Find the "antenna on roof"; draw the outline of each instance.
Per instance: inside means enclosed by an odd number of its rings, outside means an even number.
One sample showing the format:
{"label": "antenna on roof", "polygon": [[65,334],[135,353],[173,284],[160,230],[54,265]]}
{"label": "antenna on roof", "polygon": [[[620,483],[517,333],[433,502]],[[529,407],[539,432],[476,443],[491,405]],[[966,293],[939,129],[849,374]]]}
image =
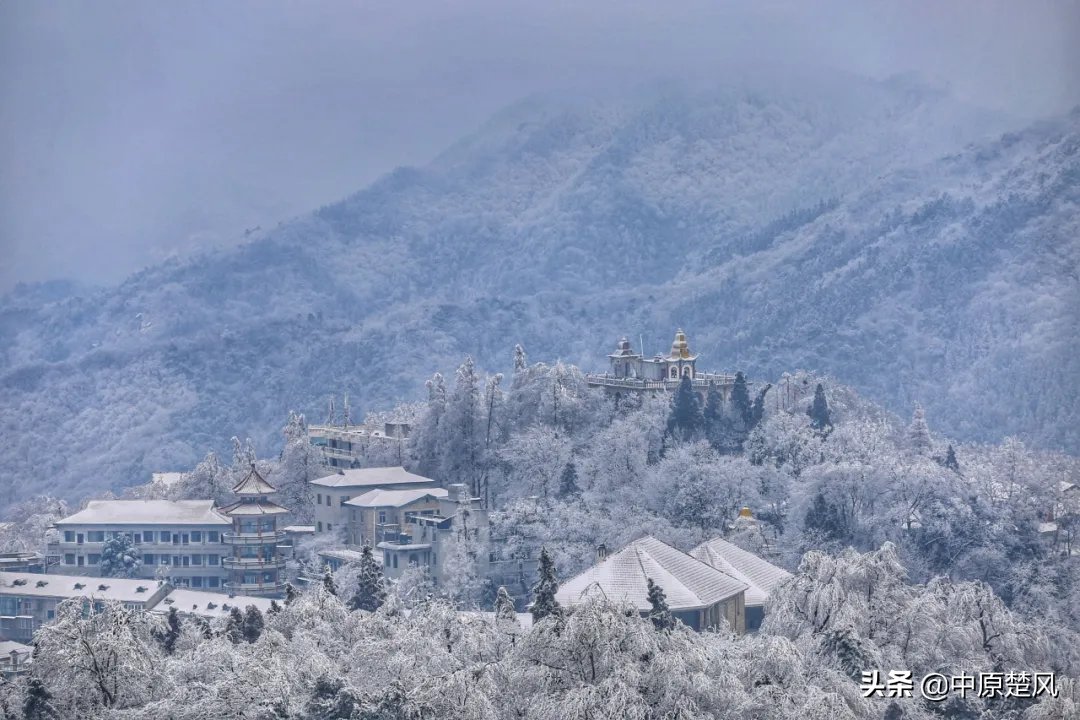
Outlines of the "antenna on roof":
{"label": "antenna on roof", "polygon": [[335,423],[335,409],[334,398],[332,395],[329,400],[328,417],[327,415],[326,425],[331,426]]}
{"label": "antenna on roof", "polygon": [[344,395],[344,414],[343,418],[344,428],[347,429],[350,423],[350,415],[348,399],[348,395],[347,391]]}
{"label": "antenna on roof", "polygon": [[643,334],[639,334],[639,345],[641,353],[641,356],[644,357],[643,342]]}

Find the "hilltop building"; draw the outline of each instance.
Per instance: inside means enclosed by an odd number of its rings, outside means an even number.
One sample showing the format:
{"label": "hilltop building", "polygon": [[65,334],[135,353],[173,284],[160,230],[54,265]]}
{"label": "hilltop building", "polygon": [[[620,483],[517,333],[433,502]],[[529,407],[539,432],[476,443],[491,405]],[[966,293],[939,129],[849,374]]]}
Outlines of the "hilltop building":
{"label": "hilltop building", "polygon": [[721,626],[721,618],[737,633],[745,633],[745,593],[749,586],[746,582],[650,536],[635,541],[619,551],[609,555],[602,550],[598,554],[598,562],[584,572],[562,584],[556,595],[557,602],[565,606],[576,605],[597,594],[619,603],[628,603],[646,616],[651,609],[647,587],[649,578],[663,590],[673,616],[694,630],[705,630]]}
{"label": "hilltop building", "polygon": [[223,540],[223,533],[231,527],[231,521],[215,508],[212,500],[91,500],[84,509],[55,523],[61,539],[49,545],[48,555],[59,563],[51,569],[61,574],[84,574],[98,571],[105,542],[117,535],[128,535],[140,552],[142,563],[139,576],[148,579],[158,578],[159,572],[176,587],[219,589],[227,576],[221,559],[230,552]]}
{"label": "hilltop building", "polygon": [[347,529],[347,543],[354,545],[376,545],[390,535],[399,535],[408,515],[436,516],[440,509],[440,501],[447,498],[448,490],[441,488],[399,489],[387,489],[377,488],[344,502],[349,514]]}
{"label": "hilltop building", "polygon": [[329,424],[308,426],[308,434],[311,444],[322,449],[326,464],[334,468],[356,468],[368,452],[374,446],[378,446],[381,451],[380,456],[384,455],[386,450],[397,450],[397,457],[402,458],[404,441],[409,436],[410,424],[403,422],[388,422],[377,425],[337,425]]}
{"label": "hilltop building", "polygon": [[668,391],[676,389],[683,378],[688,378],[700,395],[703,402],[710,386],[716,387],[728,402],[735,379],[734,375],[701,372],[696,365],[699,356],[691,351],[686,335],[682,329],[677,329],[669,354],[647,357],[634,350],[629,340],[625,336],[619,340],[615,352],[609,355],[609,371],[603,374],[590,374],[585,377],[590,386],[601,387],[616,397],[623,397],[626,393]]}
{"label": "hilltop building", "polygon": [[332,532],[336,528],[344,528],[349,519],[349,509],[345,504],[350,500],[375,489],[395,490],[434,488],[438,485],[435,480],[411,473],[400,466],[388,467],[342,469],[330,475],[311,481],[315,495],[315,529],[317,533]]}
{"label": "hilltop building", "polygon": [[229,575],[224,587],[231,593],[268,597],[281,597],[285,592],[285,560],[279,547],[286,537],[285,531],[277,527],[278,518],[288,513],[287,509],[271,501],[268,497],[276,493],[276,489],[262,477],[252,462],[250,472],[231,490],[239,499],[219,511],[232,520],[232,528],[222,534],[223,541],[233,551],[221,561]]}

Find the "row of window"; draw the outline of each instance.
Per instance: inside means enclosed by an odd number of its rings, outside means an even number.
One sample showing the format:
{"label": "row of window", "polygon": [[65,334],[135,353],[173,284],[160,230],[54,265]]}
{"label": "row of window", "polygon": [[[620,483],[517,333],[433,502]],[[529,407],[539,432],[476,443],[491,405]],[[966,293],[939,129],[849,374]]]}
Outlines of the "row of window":
{"label": "row of window", "polygon": [[[221,556],[217,554],[204,555],[200,554],[179,556],[143,554],[143,566],[153,566],[157,564],[172,565],[178,567],[201,566],[205,565],[218,567],[221,563]],[[66,553],[64,557],[63,565],[76,566],[95,566],[101,563],[101,553],[91,553],[86,556],[77,556],[73,553]]]}
{"label": "row of window", "polygon": [[[322,505],[324,504],[328,507],[332,507],[332,498],[329,494],[325,495],[318,493],[316,495],[316,500],[317,504]],[[351,498],[347,495],[343,495],[339,497],[339,505],[342,506]]]}
{"label": "row of window", "polygon": [[217,576],[201,577],[200,575],[187,578],[171,578],[169,582],[176,587],[186,587],[194,589],[204,588],[220,588],[222,584],[223,580]]}
{"label": "row of window", "polygon": [[79,532],[68,530],[64,532],[64,542],[81,544],[85,542],[90,543],[101,543],[120,535],[125,534],[132,538],[132,544],[152,544],[156,542],[165,544],[184,545],[195,543],[220,543],[220,531],[193,531],[187,532],[155,531],[147,530],[140,532],[128,533],[121,531],[95,531]]}

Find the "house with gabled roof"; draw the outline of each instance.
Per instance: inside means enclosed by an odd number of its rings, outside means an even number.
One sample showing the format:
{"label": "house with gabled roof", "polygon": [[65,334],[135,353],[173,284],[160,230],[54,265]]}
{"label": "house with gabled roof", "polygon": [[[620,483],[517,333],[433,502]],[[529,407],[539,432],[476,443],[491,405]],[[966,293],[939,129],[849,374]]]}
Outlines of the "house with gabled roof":
{"label": "house with gabled roof", "polygon": [[690,555],[725,573],[739,579],[748,586],[745,592],[746,622],[746,630],[757,630],[763,621],[766,604],[773,590],[790,578],[791,573],[721,538],[715,538],[703,543],[691,551]]}
{"label": "house with gabled roof", "polygon": [[349,511],[345,505],[347,501],[376,489],[396,490],[430,488],[435,488],[438,484],[435,480],[406,471],[403,466],[342,469],[310,482],[315,504],[313,517],[317,533],[332,532],[345,526],[348,521]]}
{"label": "house with gabled roof", "polygon": [[749,587],[746,582],[650,536],[646,536],[609,555],[601,551],[597,563],[582,573],[562,584],[555,597],[562,606],[573,607],[598,594],[617,603],[628,603],[645,616],[651,609],[648,594],[648,583],[650,579],[664,591],[669,608],[676,618],[692,629],[705,630],[721,626],[722,618],[733,631],[745,633],[745,592]]}
{"label": "house with gabled roof", "polygon": [[448,490],[441,488],[398,489],[375,488],[343,503],[348,513],[348,525],[347,536],[349,544],[378,546],[381,542],[394,540],[398,535],[406,531],[406,513],[434,516],[438,514],[441,499],[447,498]]}

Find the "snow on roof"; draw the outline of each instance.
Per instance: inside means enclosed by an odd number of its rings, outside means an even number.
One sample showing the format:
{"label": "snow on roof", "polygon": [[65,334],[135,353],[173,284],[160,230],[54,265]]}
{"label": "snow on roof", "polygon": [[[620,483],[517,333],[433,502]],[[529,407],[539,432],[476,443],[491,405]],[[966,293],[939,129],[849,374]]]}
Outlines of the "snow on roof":
{"label": "snow on roof", "polygon": [[635,541],[563,584],[556,595],[558,602],[567,605],[577,604],[590,595],[597,592],[616,602],[628,602],[641,611],[651,608],[647,595],[647,579],[651,578],[665,593],[669,607],[675,611],[708,607],[743,592],[747,587],[746,583],[650,536]]}
{"label": "snow on roof", "polygon": [[791,576],[791,573],[770,563],[754,554],[720,538],[715,538],[700,545],[689,553],[694,557],[741,580],[748,585],[745,597],[745,606],[763,606],[774,588]]}
{"label": "snow on roof", "polygon": [[86,508],[68,517],[56,522],[56,526],[75,525],[138,525],[157,524],[180,525],[227,525],[231,522],[215,509],[212,500],[95,500],[89,502]]}
{"label": "snow on roof", "polygon": [[151,483],[166,487],[171,487],[180,483],[184,475],[182,472],[152,472]]}
{"label": "snow on roof", "polygon": [[237,607],[242,611],[252,604],[265,614],[270,609],[271,599],[248,596],[230,596],[222,593],[208,592],[179,588],[172,591],[151,610],[155,613],[166,614],[172,606],[180,613],[198,615],[208,618],[227,616],[233,607]]}
{"label": "snow on roof", "polygon": [[277,504],[267,500],[261,500],[253,502],[245,502],[241,500],[220,508],[220,512],[229,516],[249,516],[278,515],[288,513],[287,509]]}
{"label": "snow on roof", "polygon": [[348,469],[311,481],[315,485],[334,488],[347,487],[374,487],[385,485],[420,484],[418,483],[435,484],[434,480],[408,472],[402,466],[387,467]]}
{"label": "snow on roof", "polygon": [[277,492],[275,488],[260,475],[253,462],[250,469],[245,477],[232,488],[232,493],[239,495],[264,495],[273,494]]}
{"label": "snow on roof", "polygon": [[423,489],[390,490],[380,489],[371,490],[346,502],[345,505],[370,508],[379,507],[401,507],[426,497],[432,497],[438,499],[444,499],[448,497],[448,490],[441,488],[427,488]]}
{"label": "snow on roof", "polygon": [[0,642],[0,658],[8,656],[13,652],[16,652],[21,655],[29,654],[33,651],[33,647],[21,643],[5,640]]}
{"label": "snow on roof", "polygon": [[[347,562],[359,562],[363,556],[360,551],[342,548],[336,549],[328,549],[318,551],[318,555],[323,558],[331,558]],[[381,562],[381,557],[377,559]],[[379,557],[374,555],[372,557]]]}
{"label": "snow on roof", "polygon": [[81,597],[153,605],[166,589],[153,580],[104,577],[94,577],[27,573],[5,572],[0,574],[0,595],[67,599],[73,597]]}
{"label": "snow on roof", "polygon": [[288,533],[305,534],[310,534],[316,531],[315,525],[290,525],[282,528],[283,531]]}

